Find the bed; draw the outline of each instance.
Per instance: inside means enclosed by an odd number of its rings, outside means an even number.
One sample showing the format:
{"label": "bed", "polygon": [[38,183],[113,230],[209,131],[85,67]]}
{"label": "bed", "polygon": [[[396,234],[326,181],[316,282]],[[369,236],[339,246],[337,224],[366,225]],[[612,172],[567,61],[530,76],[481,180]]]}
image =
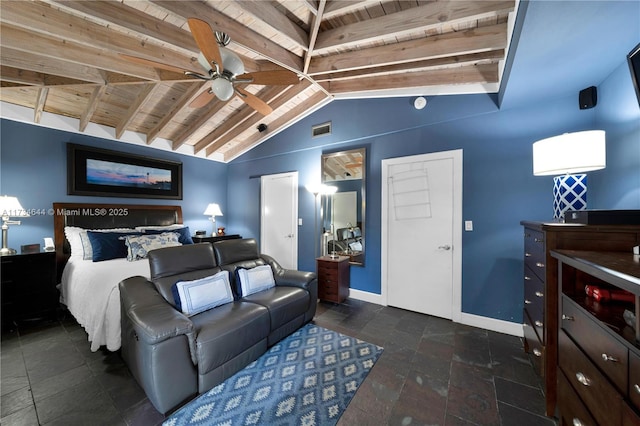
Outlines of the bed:
{"label": "bed", "polygon": [[[77,246],[73,247],[67,236],[76,242],[72,233],[79,230],[134,229],[141,227],[176,227],[182,223],[182,212],[180,206],[159,205],[138,205],[75,203],[53,203],[54,217],[54,240],[56,251],[56,262],[61,302],[87,332],[92,351],[96,351],[104,345],[110,352],[120,349],[120,303],[118,283],[127,277],[139,275],[149,278],[149,262],[145,259],[129,262],[125,257],[95,262],[77,253]],[[182,231],[189,232],[188,228],[183,227]]]}

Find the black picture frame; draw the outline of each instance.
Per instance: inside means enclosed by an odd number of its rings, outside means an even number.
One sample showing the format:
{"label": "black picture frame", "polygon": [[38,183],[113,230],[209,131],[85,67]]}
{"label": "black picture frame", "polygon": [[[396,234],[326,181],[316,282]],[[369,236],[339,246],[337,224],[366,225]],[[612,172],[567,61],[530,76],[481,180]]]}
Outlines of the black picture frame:
{"label": "black picture frame", "polygon": [[182,162],[163,160],[81,145],[67,143],[67,194],[74,195],[136,198],[149,198],[182,200]]}
{"label": "black picture frame", "polygon": [[631,75],[631,77],[634,88],[639,106],[640,104],[640,43],[631,50],[627,56],[627,60]]}

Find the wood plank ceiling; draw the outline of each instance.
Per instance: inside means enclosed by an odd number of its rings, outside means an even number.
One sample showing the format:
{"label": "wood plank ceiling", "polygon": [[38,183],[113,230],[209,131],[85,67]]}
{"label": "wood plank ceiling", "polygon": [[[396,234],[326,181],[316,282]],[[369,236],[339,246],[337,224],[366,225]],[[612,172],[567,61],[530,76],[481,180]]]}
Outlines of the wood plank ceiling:
{"label": "wood plank ceiling", "polygon": [[[220,161],[230,161],[272,135],[335,98],[349,98],[469,91],[495,90],[499,82],[500,64],[505,58],[508,36],[507,21],[516,1],[298,0],[256,1],[164,1],[148,0],[98,1],[1,1],[0,6],[0,101],[33,109],[33,123],[39,123],[43,111],[77,119],[79,132],[92,123],[115,129],[115,138],[121,138],[126,130],[143,134],[149,146],[162,139],[170,141],[173,151],[186,146],[196,154]],[[225,103],[216,99],[197,109],[189,105],[201,93],[210,89],[210,82],[127,60],[120,54],[156,61],[181,70],[203,71],[197,61],[199,51],[186,23],[189,17],[198,17],[232,38],[228,48],[240,56],[247,72],[282,69],[296,72],[301,82],[288,86],[241,85],[244,89],[268,103],[273,112],[263,117],[236,96]],[[267,131],[258,132],[258,124],[267,124]]]}

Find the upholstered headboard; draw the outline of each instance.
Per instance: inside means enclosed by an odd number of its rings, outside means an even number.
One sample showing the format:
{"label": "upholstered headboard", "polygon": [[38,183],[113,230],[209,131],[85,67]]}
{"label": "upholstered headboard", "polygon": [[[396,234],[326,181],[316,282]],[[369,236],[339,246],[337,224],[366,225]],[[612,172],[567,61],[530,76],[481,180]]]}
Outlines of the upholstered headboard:
{"label": "upholstered headboard", "polygon": [[54,241],[56,252],[56,263],[59,282],[62,271],[70,255],[70,247],[64,233],[65,226],[74,226],[89,229],[127,228],[131,227],[149,225],[167,225],[179,223],[183,223],[181,206],[171,205],[139,205],[117,204],[69,203],[53,203],[54,217]]}

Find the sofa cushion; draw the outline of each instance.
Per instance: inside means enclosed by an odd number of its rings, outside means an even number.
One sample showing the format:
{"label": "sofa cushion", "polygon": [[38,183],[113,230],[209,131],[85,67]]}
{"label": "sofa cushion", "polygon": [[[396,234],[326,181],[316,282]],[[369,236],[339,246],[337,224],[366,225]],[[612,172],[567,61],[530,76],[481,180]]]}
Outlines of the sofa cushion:
{"label": "sofa cushion", "polygon": [[198,362],[198,370],[200,374],[205,374],[222,365],[255,344],[266,338],[270,332],[270,320],[267,308],[258,304],[236,301],[198,314],[190,318],[194,325],[196,332],[196,354]]}
{"label": "sofa cushion", "polygon": [[270,288],[275,286],[275,282],[271,266],[267,265],[262,265],[251,268],[240,267],[236,269],[236,292],[241,298]]}
{"label": "sofa cushion", "polygon": [[309,307],[310,299],[309,291],[297,287],[281,286],[276,286],[274,287],[245,297],[241,300],[258,304],[267,308],[269,313],[271,324],[271,331],[275,330],[285,324],[297,317],[304,314]]}
{"label": "sofa cushion", "polygon": [[199,279],[190,281],[179,281],[172,286],[172,290],[176,307],[178,309],[187,316],[191,316],[204,311],[233,301],[234,299],[230,286],[228,276],[228,271],[221,271],[214,275]]}

